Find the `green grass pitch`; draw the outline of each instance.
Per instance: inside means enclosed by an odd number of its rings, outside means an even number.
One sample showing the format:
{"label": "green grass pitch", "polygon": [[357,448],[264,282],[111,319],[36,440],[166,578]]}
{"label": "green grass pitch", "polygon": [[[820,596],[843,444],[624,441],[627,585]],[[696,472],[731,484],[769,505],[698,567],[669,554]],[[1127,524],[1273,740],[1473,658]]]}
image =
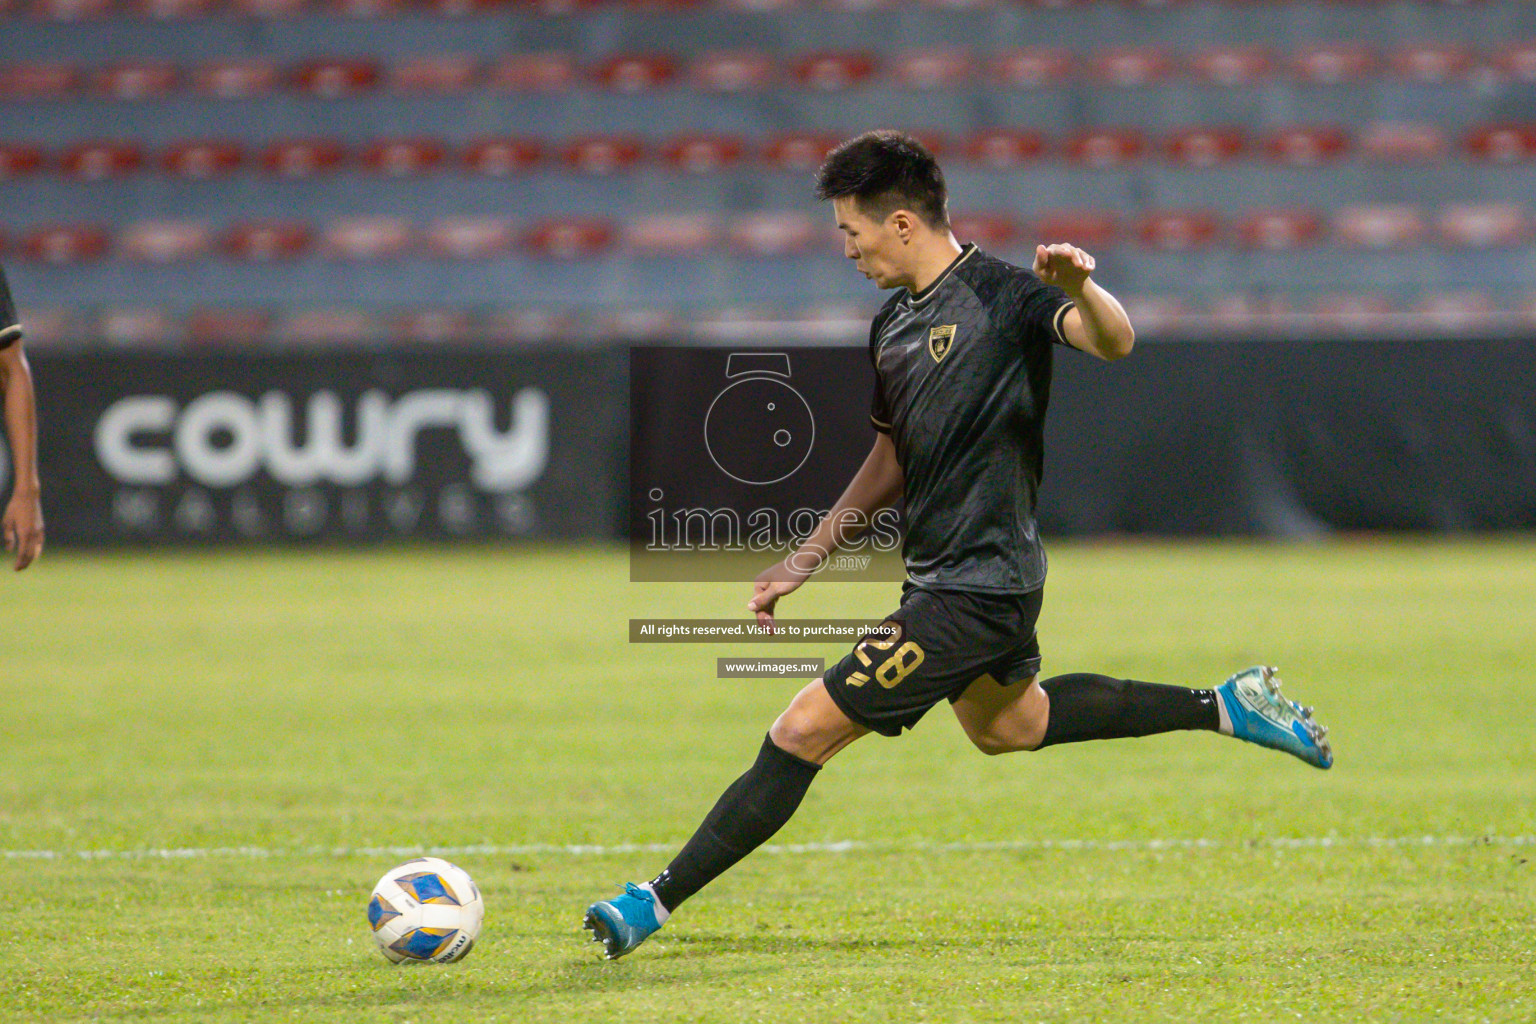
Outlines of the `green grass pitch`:
{"label": "green grass pitch", "polygon": [[[0,1021],[1273,1021],[1536,1020],[1536,539],[1475,542],[1360,541],[1303,546],[1232,544],[1055,544],[1042,630],[1047,673],[1088,670],[1205,686],[1260,660],[1280,664],[1289,690],[1331,726],[1339,764],[1331,773],[1214,735],[1182,734],[987,758],[972,750],[942,705],[902,740],[866,737],[832,762],[776,842],[707,889],[632,957],[604,963],[578,926],[585,904],[657,871],[684,840],[724,786],[743,770],[798,682],[713,679],[719,654],[842,655],[840,646],[628,645],[628,617],[738,615],[746,586],[629,584],[623,551],[606,547],[319,552],[50,554],[24,575],[0,580],[0,679],[7,769],[0,776],[4,957],[0,959]],[[393,968],[374,951],[362,911],[373,880],[404,856],[391,848],[449,847],[486,891],[487,927],[469,960],[446,968]],[[894,604],[897,585],[810,584],[780,610],[793,616],[878,616]]]}

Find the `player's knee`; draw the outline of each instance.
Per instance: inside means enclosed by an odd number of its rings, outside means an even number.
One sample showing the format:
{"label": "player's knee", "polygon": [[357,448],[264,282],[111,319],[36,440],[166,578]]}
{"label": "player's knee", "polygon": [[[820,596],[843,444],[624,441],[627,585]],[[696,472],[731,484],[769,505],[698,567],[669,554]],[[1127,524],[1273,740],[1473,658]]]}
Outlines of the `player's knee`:
{"label": "player's knee", "polygon": [[810,760],[818,760],[828,746],[836,742],[839,722],[825,712],[824,703],[810,698],[802,692],[770,726],[769,735],[773,743],[782,750]]}

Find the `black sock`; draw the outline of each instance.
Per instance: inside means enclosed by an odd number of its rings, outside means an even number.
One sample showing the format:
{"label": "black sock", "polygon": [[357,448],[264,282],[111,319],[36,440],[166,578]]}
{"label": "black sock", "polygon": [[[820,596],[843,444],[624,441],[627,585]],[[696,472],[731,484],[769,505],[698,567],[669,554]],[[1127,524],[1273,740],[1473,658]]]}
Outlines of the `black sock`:
{"label": "black sock", "polygon": [[1144,736],[1179,730],[1218,730],[1219,722],[1216,691],[1194,689],[1087,674],[1069,674],[1048,679],[1040,684],[1050,698],[1048,725],[1041,746],[1101,739]]}
{"label": "black sock", "polygon": [[821,766],[780,749],[767,736],[753,766],[727,789],[690,839],[667,868],[650,883],[660,903],[670,911],[774,835],[792,817]]}

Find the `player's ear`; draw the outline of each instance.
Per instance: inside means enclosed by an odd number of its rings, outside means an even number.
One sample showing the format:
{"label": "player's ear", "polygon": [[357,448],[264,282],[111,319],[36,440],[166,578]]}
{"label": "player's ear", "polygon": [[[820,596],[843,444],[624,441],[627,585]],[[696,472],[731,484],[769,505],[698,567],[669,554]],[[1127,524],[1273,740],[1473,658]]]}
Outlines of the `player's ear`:
{"label": "player's ear", "polygon": [[914,222],[913,216],[909,211],[897,209],[889,216],[888,221],[901,240],[904,245],[910,243],[913,234]]}

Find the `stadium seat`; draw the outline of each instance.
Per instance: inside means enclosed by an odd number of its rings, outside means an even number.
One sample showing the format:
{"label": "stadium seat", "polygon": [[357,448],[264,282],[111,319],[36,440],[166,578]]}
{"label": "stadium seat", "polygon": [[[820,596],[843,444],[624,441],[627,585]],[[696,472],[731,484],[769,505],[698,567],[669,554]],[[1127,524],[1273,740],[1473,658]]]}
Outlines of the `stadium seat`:
{"label": "stadium seat", "polygon": [[77,67],[62,63],[23,62],[0,65],[0,99],[17,100],[57,99],[67,96],[80,85],[81,75]]}
{"label": "stadium seat", "polygon": [[811,133],[800,132],[779,135],[771,138],[765,143],[762,155],[764,162],[770,167],[799,173],[816,170],[840,140],[836,135],[825,133]]}
{"label": "stadium seat", "polygon": [[1344,294],[1323,295],[1313,303],[1312,311],[1316,328],[1324,332],[1349,333],[1364,333],[1384,330],[1398,322],[1392,303],[1384,296],[1372,294]]}
{"label": "stadium seat", "polygon": [[567,311],[526,307],[492,312],[483,318],[480,328],[485,340],[507,345],[534,345],[570,338],[577,330],[576,318]]}
{"label": "stadium seat", "polygon": [[1423,218],[1417,209],[1403,205],[1359,205],[1340,208],[1334,214],[1334,232],[1338,242],[1351,247],[1380,250],[1404,247],[1419,241],[1424,232]]}
{"label": "stadium seat", "polygon": [[1247,150],[1247,139],[1241,130],[1234,128],[1200,128],[1180,131],[1168,136],[1163,143],[1164,153],[1170,161],[1180,165],[1192,167],[1209,167],[1243,157]]}
{"label": "stadium seat", "polygon": [[1062,242],[1089,249],[1115,243],[1119,236],[1119,222],[1115,214],[1107,211],[1087,210],[1060,210],[1045,212],[1035,218],[1033,243],[1049,245]]}
{"label": "stadium seat", "polygon": [[375,314],[363,309],[336,308],[297,311],[286,316],[277,326],[274,333],[278,341],[290,345],[346,345],[371,343],[383,339],[383,325]]}
{"label": "stadium seat", "polygon": [[32,348],[90,341],[93,333],[83,320],[78,310],[72,307],[34,306],[29,304],[23,318],[27,345]]}
{"label": "stadium seat", "polygon": [[951,144],[948,136],[936,130],[917,128],[913,128],[910,133],[926,148],[933,154],[941,159],[945,158],[950,150]]}
{"label": "stadium seat", "polygon": [[1436,291],[1427,295],[1414,304],[1410,312],[1421,322],[1421,326],[1442,334],[1461,335],[1473,334],[1492,328],[1502,319],[1492,297],[1485,292],[1467,289]]}
{"label": "stadium seat", "polygon": [[263,343],[270,338],[273,321],[270,311],[250,308],[197,308],[187,316],[186,331],[188,343],[197,346],[224,347],[252,347]]}
{"label": "stadium seat", "polygon": [[989,63],[989,77],[1002,85],[1020,88],[1038,88],[1065,80],[1073,74],[1074,59],[1067,50],[1055,48],[1031,47],[1006,50],[993,57]]}
{"label": "stadium seat", "polygon": [[62,225],[34,229],[25,236],[21,245],[21,251],[29,259],[44,263],[64,264],[97,260],[106,255],[109,247],[109,236],[105,228],[94,225]]}
{"label": "stadium seat", "polygon": [[1500,125],[1473,129],[1466,138],[1465,143],[1468,152],[1475,157],[1495,163],[1513,163],[1526,161],[1536,155],[1536,125]]}
{"label": "stadium seat", "polygon": [[343,60],[332,59],[311,61],[300,64],[293,72],[292,83],[299,90],[327,98],[345,97],[369,91],[378,85],[381,77],[379,66],[374,61],[361,59]]}
{"label": "stadium seat", "polygon": [[1288,126],[1274,130],[1262,141],[1262,148],[1267,157],[1277,162],[1293,166],[1314,166],[1340,159],[1349,149],[1349,137],[1343,128],[1333,126]]}
{"label": "stadium seat", "polygon": [[1162,48],[1144,47],[1137,48],[1113,47],[1093,54],[1090,63],[1095,81],[1121,88],[1133,88],[1153,84],[1168,77],[1173,67],[1172,55]]}
{"label": "stadium seat", "polygon": [[322,0],[321,5],[326,13],[357,19],[396,17],[404,11],[407,6],[406,0]]}
{"label": "stadium seat", "polygon": [[493,89],[516,92],[556,92],[566,90],[574,84],[577,74],[575,62],[569,54],[558,52],[533,52],[506,56],[494,63],[489,70],[486,83]]}
{"label": "stadium seat", "polygon": [[693,88],[702,92],[717,93],[737,93],[763,90],[773,84],[777,77],[777,69],[773,60],[764,53],[740,51],[716,51],[703,54],[693,60],[688,69],[688,78]]}
{"label": "stadium seat", "polygon": [[739,217],[730,222],[727,232],[727,240],[732,251],[742,255],[757,257],[779,257],[799,255],[810,252],[820,236],[815,224],[808,215],[793,212],[756,214]]}
{"label": "stadium seat", "polygon": [[35,17],[47,20],[61,22],[77,22],[105,16],[111,12],[112,0],[33,0],[31,11]]}
{"label": "stadium seat", "polygon": [[604,175],[633,169],[641,160],[644,154],[642,143],[637,138],[616,136],[592,136],[572,140],[561,151],[562,162],[569,168],[587,174]]}
{"label": "stadium seat", "polygon": [[34,145],[24,144],[0,143],[0,182],[34,173],[45,167],[45,158],[42,150]]}
{"label": "stadium seat", "polygon": [[1133,129],[1097,129],[1077,134],[1068,140],[1065,151],[1070,160],[1088,167],[1100,168],[1122,166],[1139,158],[1145,148],[1145,139],[1141,133]]}
{"label": "stadium seat", "polygon": [[402,218],[385,216],[339,218],[324,225],[320,240],[322,253],[335,259],[368,261],[394,258],[404,255],[411,246],[413,235],[410,225]]}
{"label": "stadium seat", "polygon": [[623,247],[632,254],[644,256],[664,255],[669,256],[693,256],[712,249],[718,241],[719,229],[713,217],[700,214],[662,214],[639,217],[626,223],[622,233]]}
{"label": "stadium seat", "polygon": [[1250,85],[1273,72],[1273,60],[1268,51],[1261,47],[1244,46],[1240,47],[1217,47],[1198,51],[1189,58],[1189,67],[1196,79],[1220,86],[1237,86]]}
{"label": "stadium seat", "polygon": [[1213,211],[1201,210],[1157,211],[1146,214],[1138,225],[1137,234],[1142,244],[1151,249],[1167,251],[1179,251],[1209,246],[1219,239],[1221,224],[1219,218]]}
{"label": "stadium seat", "polygon": [[592,79],[606,89],[625,94],[641,93],[664,87],[672,83],[677,78],[678,68],[675,58],[664,54],[630,54],[611,57],[597,64],[592,71]]}
{"label": "stadium seat", "polygon": [[282,79],[277,66],[270,61],[259,59],[213,61],[199,65],[192,70],[190,78],[194,89],[203,94],[223,99],[243,99],[267,96],[275,90]]}
{"label": "stadium seat", "polygon": [[238,142],[226,140],[205,140],[176,143],[166,149],[161,155],[160,167],[164,172],[178,177],[200,180],[226,176],[240,168],[245,158],[244,150]]}
{"label": "stadium seat", "polygon": [[1301,82],[1322,85],[1333,85],[1357,82],[1368,78],[1377,72],[1379,65],[1377,55],[1367,47],[1349,44],[1322,44],[1305,48],[1292,55],[1291,68]]}
{"label": "stadium seat", "polygon": [[234,11],[245,16],[268,19],[274,19],[297,16],[303,13],[311,0],[227,0]]}
{"label": "stadium seat", "polygon": [[120,255],[129,260],[152,263],[170,263],[193,259],[207,255],[212,248],[213,231],[206,222],[188,220],[148,220],[130,224],[124,227],[118,235],[117,248]]}
{"label": "stadium seat", "polygon": [[235,223],[225,230],[219,246],[226,255],[236,259],[263,262],[291,259],[302,255],[308,251],[312,243],[312,234],[308,225],[297,221],[252,221]]}
{"label": "stadium seat", "polygon": [[1518,82],[1531,83],[1536,81],[1536,42],[1527,42],[1512,45],[1500,52],[1496,59],[1496,66],[1504,75]]}
{"label": "stadium seat", "polygon": [[133,6],[138,13],[147,18],[158,21],[182,20],[207,16],[211,14],[216,5],[216,0],[134,0]]}
{"label": "stadium seat", "polygon": [[601,313],[592,326],[600,337],[623,339],[633,342],[657,342],[674,340],[683,334],[684,330],[690,328],[696,329],[704,314],[691,317],[687,328],[675,313],[664,309],[626,307]]}
{"label": "stadium seat", "polygon": [[1175,334],[1187,327],[1192,311],[1188,302],[1177,296],[1133,294],[1126,297],[1121,301],[1128,318],[1135,326],[1138,335],[1166,335]]}
{"label": "stadium seat", "polygon": [[794,80],[804,87],[819,91],[833,92],[847,90],[867,83],[878,69],[877,58],[870,52],[822,52],[804,56],[795,62],[792,69]]}
{"label": "stadium seat", "polygon": [[288,139],[274,142],[267,147],[262,156],[262,167],[269,173],[284,178],[305,178],[336,171],[344,164],[347,154],[341,144],[333,140],[319,139]]}
{"label": "stadium seat", "polygon": [[163,97],[171,93],[178,83],[178,72],[174,63],[163,61],[136,61],[116,63],[94,70],[90,77],[92,89],[110,98],[129,101]]}
{"label": "stadium seat", "polygon": [[135,143],[119,141],[101,141],[78,144],[65,151],[61,161],[61,167],[66,175],[84,180],[98,180],[131,174],[141,169],[144,163],[144,155]]}
{"label": "stadium seat", "polygon": [[917,89],[953,88],[970,82],[976,71],[975,62],[967,50],[959,48],[909,51],[897,55],[893,61],[891,71],[894,80],[903,87]]}
{"label": "stadium seat", "polygon": [[1038,159],[1045,153],[1046,146],[1043,137],[1037,133],[1002,129],[990,129],[971,136],[964,142],[964,152],[967,159],[976,164],[996,169],[1014,168]]}
{"label": "stadium seat", "polygon": [[432,221],[424,229],[425,248],[430,255],[440,258],[460,260],[474,260],[498,258],[511,252],[516,239],[516,234],[510,219],[496,217],[449,217]]}
{"label": "stadium seat", "polygon": [[462,343],[477,339],[479,332],[474,316],[468,310],[448,308],[412,309],[385,319],[384,332],[388,340],[416,344],[434,345]]}
{"label": "stadium seat", "polygon": [[538,164],[543,158],[542,146],[536,141],[518,138],[482,138],[473,141],[465,147],[462,158],[466,167],[480,174],[497,177],[502,177],[523,171]]}
{"label": "stadium seat", "polygon": [[723,136],[701,135],[687,135],[672,139],[663,146],[662,157],[670,168],[687,173],[712,173],[738,164],[742,159],[746,147],[740,139]]}
{"label": "stadium seat", "polygon": [[962,242],[973,242],[984,249],[995,249],[1007,246],[1017,241],[1020,234],[1020,226],[1014,218],[1005,213],[979,213],[955,216],[952,220],[951,227],[956,239]]}
{"label": "stadium seat", "polygon": [[528,250],[538,256],[560,260],[568,260],[591,257],[603,253],[613,245],[615,238],[614,226],[606,220],[573,217],[545,221],[530,227],[524,235],[523,242]]}
{"label": "stadium seat", "polygon": [[447,17],[462,17],[496,13],[500,9],[509,5],[507,0],[422,0],[424,9],[436,15]]}
{"label": "stadium seat", "polygon": [[1530,223],[1523,208],[1513,204],[1451,204],[1439,211],[1436,224],[1441,240],[1448,244],[1475,248],[1508,247],[1527,244],[1530,240]]}
{"label": "stadium seat", "polygon": [[1395,76],[1415,82],[1427,84],[1442,84],[1465,76],[1472,68],[1472,54],[1466,47],[1452,45],[1423,44],[1396,49],[1388,55],[1388,68]]}
{"label": "stadium seat", "polygon": [[167,310],[158,308],[135,308],[131,309],[111,309],[102,311],[97,319],[96,333],[107,345],[118,348],[169,347],[181,344],[186,336],[184,325]]}
{"label": "stadium seat", "polygon": [[440,167],[445,159],[445,146],[437,140],[404,138],[379,140],[366,147],[361,155],[362,166],[369,171],[393,177],[408,177],[428,173]]}
{"label": "stadium seat", "polygon": [[414,94],[445,94],[466,91],[475,84],[480,68],[479,59],[469,55],[443,55],[426,57],[413,57],[393,66],[388,75],[390,87],[396,92]]}
{"label": "stadium seat", "polygon": [[1422,163],[1436,161],[1445,154],[1446,140],[1442,129],[1435,125],[1419,123],[1387,122],[1366,125],[1361,129],[1358,140],[1359,150],[1367,158],[1385,162]]}
{"label": "stadium seat", "polygon": [[1294,314],[1286,297],[1275,295],[1250,295],[1239,293],[1225,293],[1217,296],[1210,302],[1207,317],[1212,326],[1224,332],[1241,335],[1266,333],[1283,326]]}
{"label": "stadium seat", "polygon": [[1244,246],[1257,249],[1282,250],[1298,248],[1316,243],[1321,239],[1323,232],[1322,217],[1314,211],[1303,209],[1255,210],[1243,217],[1238,226],[1237,236]]}

